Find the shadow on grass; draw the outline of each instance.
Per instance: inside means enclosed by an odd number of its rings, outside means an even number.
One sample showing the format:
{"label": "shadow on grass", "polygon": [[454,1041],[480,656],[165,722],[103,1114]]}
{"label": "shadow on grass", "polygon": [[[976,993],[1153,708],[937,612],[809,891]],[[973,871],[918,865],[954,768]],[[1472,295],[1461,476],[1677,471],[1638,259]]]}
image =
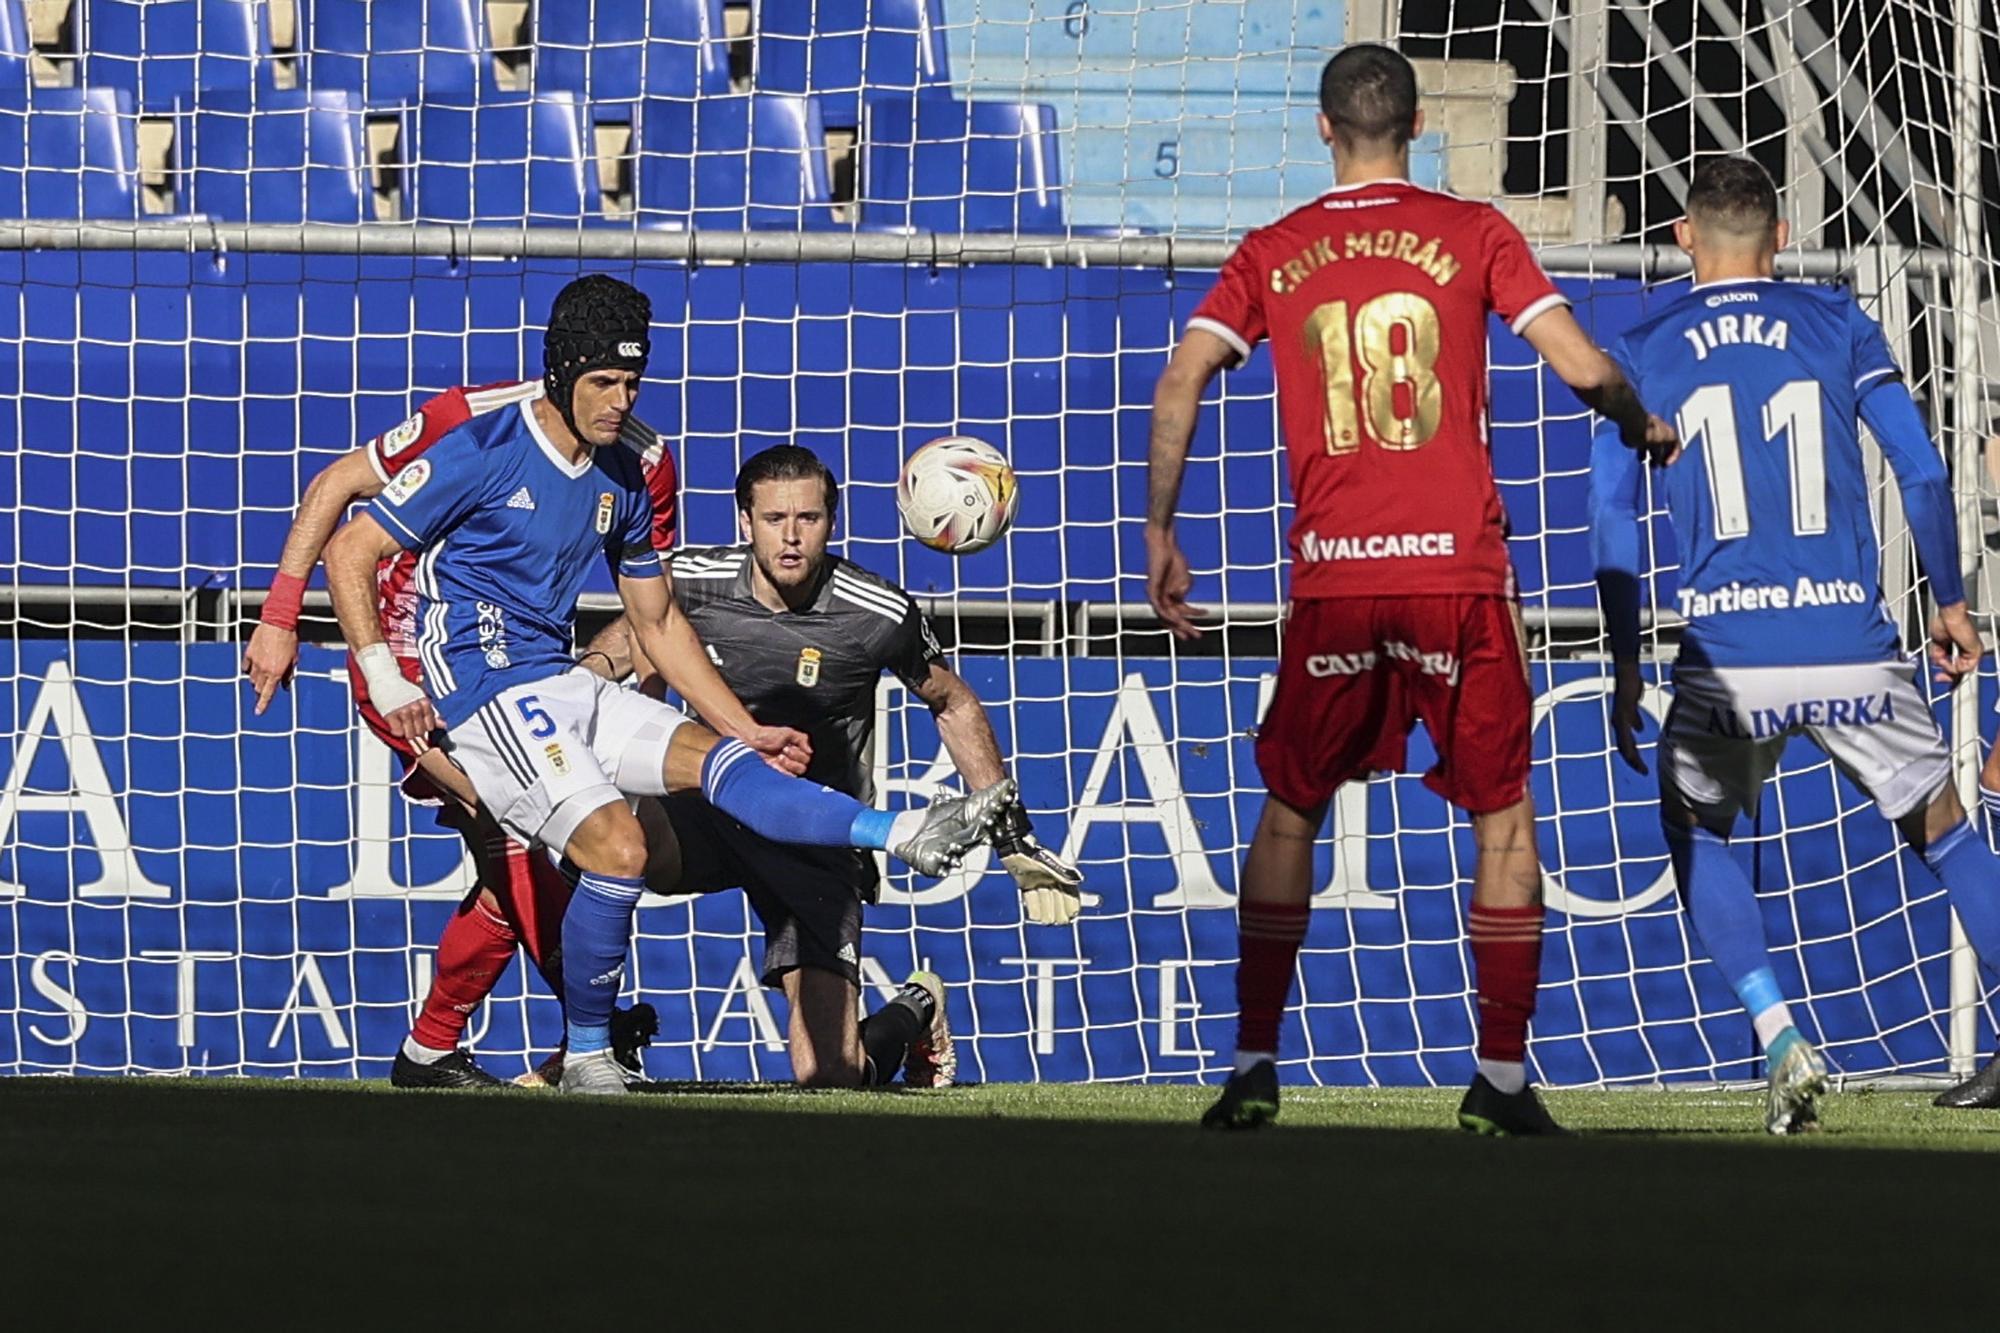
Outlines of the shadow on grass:
{"label": "shadow on grass", "polygon": [[540,1094],[384,1097],[338,1087],[17,1079],[0,1085],[0,1240],[14,1270],[59,1291],[90,1283],[94,1316],[197,1289],[211,1317],[238,1306],[350,1324],[406,1293],[418,1303],[435,1294],[440,1266],[474,1261],[481,1282],[549,1300],[553,1282],[593,1280],[593,1314],[742,1321],[751,1310],[859,1311],[867,1292],[878,1316],[912,1293],[896,1273],[924,1272],[924,1307],[976,1327],[1240,1323],[1246,1273],[1262,1316],[1430,1327],[1513,1307],[1543,1327],[1689,1325],[1761,1309],[1771,1273],[1790,1263],[1839,1285],[1838,1319],[1906,1315],[1911,1293],[1964,1282],[1991,1250],[1978,1228],[1932,1227],[1898,1240],[1910,1218],[1982,1215],[1998,1173],[1980,1156],[1820,1145],[1799,1153],[1709,1131],[1668,1137],[1622,1128],[1560,1141],[1493,1141],[1449,1131],[1285,1124],[1260,1134],[1206,1135],[1189,1123],[871,1111],[887,1100],[766,1085],[669,1084],[659,1096],[587,1101]]}

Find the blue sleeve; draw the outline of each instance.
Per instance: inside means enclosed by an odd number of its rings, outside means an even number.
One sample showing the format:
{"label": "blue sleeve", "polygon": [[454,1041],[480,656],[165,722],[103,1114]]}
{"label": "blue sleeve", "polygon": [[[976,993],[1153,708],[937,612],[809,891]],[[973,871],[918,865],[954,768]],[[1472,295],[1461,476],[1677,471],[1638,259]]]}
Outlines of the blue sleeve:
{"label": "blue sleeve", "polygon": [[366,510],[406,549],[414,550],[429,546],[475,508],[490,483],[493,474],[472,438],[455,432],[445,436],[395,474]]}
{"label": "blue sleeve", "polygon": [[1900,379],[1878,379],[1860,400],[1860,416],[1876,437],[1896,477],[1919,561],[1930,582],[1937,605],[1948,606],[1966,599],[1958,548],[1957,519],[1946,469],[1912,397]]}
{"label": "blue sleeve", "polygon": [[[1639,651],[1641,533],[1638,509],[1645,466],[1639,454],[1624,444],[1616,424],[1601,420],[1593,436],[1589,490],[1590,538],[1596,578],[1614,656],[1621,660],[1635,660]],[[1622,342],[1611,353],[1636,386]]]}
{"label": "blue sleeve", "polygon": [[662,573],[660,557],[653,543],[653,513],[649,494],[642,485],[636,492],[629,489],[624,493],[621,520],[614,536],[617,572],[622,577],[641,578],[659,577]]}
{"label": "blue sleeve", "polygon": [[1902,373],[1877,322],[1864,313],[1857,302],[1850,297],[1847,305],[1851,346],[1853,386],[1858,400],[1865,397],[1873,386],[1891,378],[1900,379]]}

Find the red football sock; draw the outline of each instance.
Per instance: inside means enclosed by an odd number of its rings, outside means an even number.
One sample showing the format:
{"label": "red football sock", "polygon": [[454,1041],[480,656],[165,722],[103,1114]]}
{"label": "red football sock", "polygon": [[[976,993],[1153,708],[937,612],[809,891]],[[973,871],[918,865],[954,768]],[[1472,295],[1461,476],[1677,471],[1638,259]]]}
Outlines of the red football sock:
{"label": "red football sock", "polygon": [[1525,1058],[1528,1023],[1535,1009],[1541,962],[1543,909],[1539,905],[1511,908],[1472,905],[1469,915],[1469,940],[1475,968],[1479,1012],[1478,1057],[1483,1060],[1520,1064]]}
{"label": "red football sock", "polygon": [[1237,975],[1239,1018],[1237,1052],[1276,1052],[1282,1016],[1288,999],[1299,949],[1309,925],[1311,906],[1266,903],[1244,900],[1239,903],[1239,939],[1240,959]]}
{"label": "red football sock", "polygon": [[461,1039],[469,1017],[492,991],[513,956],[517,941],[515,930],[489,907],[475,900],[470,907],[453,913],[440,938],[431,987],[411,1034],[419,1045],[434,1050],[452,1051]]}
{"label": "red football sock", "polygon": [[504,866],[504,891],[499,895],[503,911],[517,932],[522,947],[558,1002],[563,998],[561,935],[562,921],[574,888],[543,851],[528,849],[507,838],[489,852],[489,860]]}

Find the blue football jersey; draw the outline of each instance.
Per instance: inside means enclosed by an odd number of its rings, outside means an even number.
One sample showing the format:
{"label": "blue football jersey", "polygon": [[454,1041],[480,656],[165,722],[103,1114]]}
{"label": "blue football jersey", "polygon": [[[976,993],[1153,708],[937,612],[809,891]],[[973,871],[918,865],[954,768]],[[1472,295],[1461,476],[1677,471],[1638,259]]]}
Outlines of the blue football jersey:
{"label": "blue football jersey", "polygon": [[[1879,594],[1879,546],[1864,469],[1858,422],[1860,400],[1870,388],[1900,373],[1880,329],[1845,290],[1767,279],[1700,284],[1624,334],[1612,349],[1649,409],[1675,423],[1684,446],[1680,459],[1654,475],[1656,491],[1664,495],[1681,556],[1678,611],[1688,620],[1681,660],[1718,665],[1792,665],[1885,660],[1898,654],[1898,639]],[[1593,469],[1621,469],[1620,483],[1636,490],[1644,466],[1610,431],[1600,433]]]}
{"label": "blue football jersey", "polygon": [[610,555],[622,575],[657,578],[662,570],[651,540],[653,507],[639,461],[628,448],[600,448],[573,465],[541,434],[531,399],[492,410],[449,432],[391,480],[367,510],[407,549],[421,552],[413,580],[419,598],[417,647],[426,691],[448,727],[455,727],[497,694],[514,685],[541,680],[570,668],[577,599],[593,563]]}

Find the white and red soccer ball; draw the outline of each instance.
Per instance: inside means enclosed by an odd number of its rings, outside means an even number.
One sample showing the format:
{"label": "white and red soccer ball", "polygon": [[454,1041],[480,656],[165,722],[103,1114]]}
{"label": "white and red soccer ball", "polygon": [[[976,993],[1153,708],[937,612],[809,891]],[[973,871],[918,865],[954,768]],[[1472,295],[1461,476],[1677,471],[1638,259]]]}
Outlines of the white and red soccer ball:
{"label": "white and red soccer ball", "polygon": [[952,435],[927,442],[908,457],[898,478],[897,503],[907,531],[922,544],[957,557],[985,550],[1005,536],[1019,508],[1019,485],[1012,467],[1000,451],[978,439]]}

